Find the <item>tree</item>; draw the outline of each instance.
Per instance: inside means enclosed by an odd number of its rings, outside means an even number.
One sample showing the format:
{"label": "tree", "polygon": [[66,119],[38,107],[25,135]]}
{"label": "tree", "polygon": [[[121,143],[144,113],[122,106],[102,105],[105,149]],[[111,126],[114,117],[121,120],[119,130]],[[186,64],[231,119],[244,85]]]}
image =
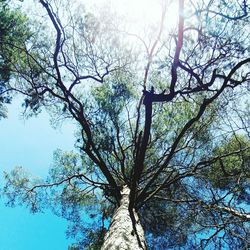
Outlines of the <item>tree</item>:
{"label": "tree", "polygon": [[[176,28],[166,34],[167,17],[169,13],[168,5],[163,4],[161,19],[157,28],[150,29],[150,35],[146,37],[122,29],[116,22],[119,17],[103,12],[101,22],[97,13],[91,14],[82,7],[67,5],[67,13],[63,7],[63,2],[40,0],[41,11],[47,16],[40,34],[26,45],[26,49],[20,49],[19,59],[13,63],[16,80],[8,91],[17,91],[25,96],[24,104],[27,112],[36,113],[43,107],[53,114],[54,120],[72,119],[79,127],[77,142],[78,153],[56,152],[54,165],[47,180],[31,179],[20,167],[6,174],[6,184],[3,190],[11,205],[26,203],[35,212],[49,205],[58,214],[70,220],[73,224],[68,233],[77,238],[79,231],[83,233],[83,239],[78,239],[80,243],[72,248],[87,249],[121,249],[157,249],[211,247],[218,248],[247,249],[249,245],[249,225],[250,215],[247,211],[249,204],[249,104],[247,100],[249,93],[249,37],[248,33],[249,21],[247,1],[178,1],[178,23]],[[81,223],[85,211],[93,224]],[[45,36],[52,28],[52,40]],[[110,226],[107,232],[107,223],[111,218]],[[136,40],[140,46],[130,40]]]}
{"label": "tree", "polygon": [[6,94],[6,90],[8,87],[8,82],[10,81],[12,69],[11,68],[10,62],[15,60],[18,52],[17,47],[21,48],[28,39],[30,35],[30,32],[27,27],[27,23],[28,21],[26,16],[17,9],[12,9],[9,5],[7,0],[1,0],[0,3],[0,117],[6,117],[6,111],[3,105],[5,103],[9,103],[11,98],[10,99],[10,95]]}

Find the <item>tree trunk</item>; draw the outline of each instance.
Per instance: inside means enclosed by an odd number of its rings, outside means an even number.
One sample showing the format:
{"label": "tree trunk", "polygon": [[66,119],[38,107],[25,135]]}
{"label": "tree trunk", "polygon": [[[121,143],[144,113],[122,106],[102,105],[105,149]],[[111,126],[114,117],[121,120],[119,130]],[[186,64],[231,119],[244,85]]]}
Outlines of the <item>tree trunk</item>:
{"label": "tree trunk", "polygon": [[129,198],[130,190],[126,185],[121,192],[122,197],[120,202],[120,206],[115,211],[110,225],[109,230],[105,236],[103,245],[101,250],[143,250],[147,249],[146,247],[146,243],[143,229],[140,223],[137,213],[133,210],[133,214],[130,214],[128,207],[129,207]]}

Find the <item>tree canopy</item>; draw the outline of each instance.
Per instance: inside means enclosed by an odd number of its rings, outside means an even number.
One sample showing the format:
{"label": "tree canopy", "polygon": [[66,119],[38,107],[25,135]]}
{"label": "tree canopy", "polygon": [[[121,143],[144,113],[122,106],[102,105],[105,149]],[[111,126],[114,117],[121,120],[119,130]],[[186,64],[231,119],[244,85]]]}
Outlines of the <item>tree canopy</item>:
{"label": "tree canopy", "polygon": [[0,2],[0,117],[6,117],[6,110],[2,103],[10,103],[10,96],[7,92],[8,87],[8,83],[10,80],[12,72],[11,65],[11,61],[14,61],[16,57],[18,57],[19,50],[23,48],[24,44],[28,39],[30,35],[29,30],[26,25],[28,21],[27,17],[18,9],[12,9],[9,5],[8,1],[2,0]]}
{"label": "tree canopy", "polygon": [[[5,89],[5,93],[20,93],[23,97],[23,106],[27,115],[33,115],[44,109],[50,113],[54,123],[58,124],[67,119],[77,124],[75,151],[69,152],[55,151],[54,164],[47,179],[34,179],[20,167],[5,175],[6,183],[3,192],[7,197],[9,205],[26,204],[34,213],[49,207],[58,215],[66,218],[71,222],[67,234],[77,239],[72,249],[100,249],[112,215],[120,205],[124,186],[129,187],[130,191],[128,208],[133,223],[133,211],[137,212],[144,229],[149,249],[202,249],[211,248],[249,249],[250,220],[249,205],[250,150],[249,89],[250,82],[249,19],[247,1],[197,0],[162,1],[158,20],[143,29],[131,30],[124,22],[124,18],[105,5],[91,12],[88,8],[81,4],[50,0],[39,0],[27,15],[30,20],[28,41],[26,30],[18,26],[15,31],[7,30],[1,43],[5,46],[13,40],[17,43],[5,61],[5,54],[1,54],[1,73],[3,79],[5,72],[2,67],[8,67],[7,75],[12,74],[13,78]],[[171,6],[178,4],[178,22],[170,28]],[[22,34],[20,44],[15,38],[15,32]],[[8,18],[9,9],[2,9]],[[41,15],[34,14],[36,8]]]}

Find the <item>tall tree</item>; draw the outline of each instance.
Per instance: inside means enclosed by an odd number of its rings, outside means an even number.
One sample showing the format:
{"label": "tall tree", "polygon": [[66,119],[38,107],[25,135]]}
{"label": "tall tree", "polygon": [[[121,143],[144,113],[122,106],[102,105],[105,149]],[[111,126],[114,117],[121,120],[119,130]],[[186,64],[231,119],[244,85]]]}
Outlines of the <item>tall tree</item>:
{"label": "tall tree", "polygon": [[[247,1],[184,1],[178,0],[178,24],[170,32],[167,28],[170,6],[175,1],[163,1],[161,18],[157,28],[150,29],[150,36],[144,37],[140,33],[135,34],[121,28],[117,23],[119,17],[106,12],[92,14],[88,12],[81,6],[63,6],[64,2],[40,0],[44,28],[41,33],[21,50],[17,60],[11,62],[17,79],[9,89],[24,94],[26,111],[37,112],[45,106],[56,121],[68,118],[76,122],[79,128],[76,146],[79,150],[79,154],[56,152],[54,165],[47,180],[30,179],[20,167],[7,174],[4,191],[10,204],[27,203],[34,212],[49,205],[58,214],[70,219],[74,225],[68,232],[77,237],[79,230],[86,236],[75,248],[86,249],[157,249],[206,247],[244,249],[249,247],[249,179],[250,170],[249,147],[249,76],[249,21]],[[92,225],[81,223],[84,211],[88,213]],[[45,36],[52,30],[51,38]],[[107,223],[111,218],[110,225],[107,232]]]}

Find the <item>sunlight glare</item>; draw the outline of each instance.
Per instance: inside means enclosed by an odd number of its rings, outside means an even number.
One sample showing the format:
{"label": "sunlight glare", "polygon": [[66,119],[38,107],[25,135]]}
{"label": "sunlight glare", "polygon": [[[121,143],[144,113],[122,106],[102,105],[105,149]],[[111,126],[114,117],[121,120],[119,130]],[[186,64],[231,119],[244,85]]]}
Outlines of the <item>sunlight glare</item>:
{"label": "sunlight glare", "polygon": [[166,8],[166,12],[164,28],[168,31],[175,27],[177,25],[178,17],[178,1],[174,0],[111,0],[107,1],[103,0],[95,0],[90,2],[84,1],[87,5],[92,6],[93,9],[99,6],[107,6],[113,11],[118,14],[125,19],[125,22],[132,27],[134,31],[150,25],[156,26],[157,27],[161,21],[162,12],[164,8]]}

